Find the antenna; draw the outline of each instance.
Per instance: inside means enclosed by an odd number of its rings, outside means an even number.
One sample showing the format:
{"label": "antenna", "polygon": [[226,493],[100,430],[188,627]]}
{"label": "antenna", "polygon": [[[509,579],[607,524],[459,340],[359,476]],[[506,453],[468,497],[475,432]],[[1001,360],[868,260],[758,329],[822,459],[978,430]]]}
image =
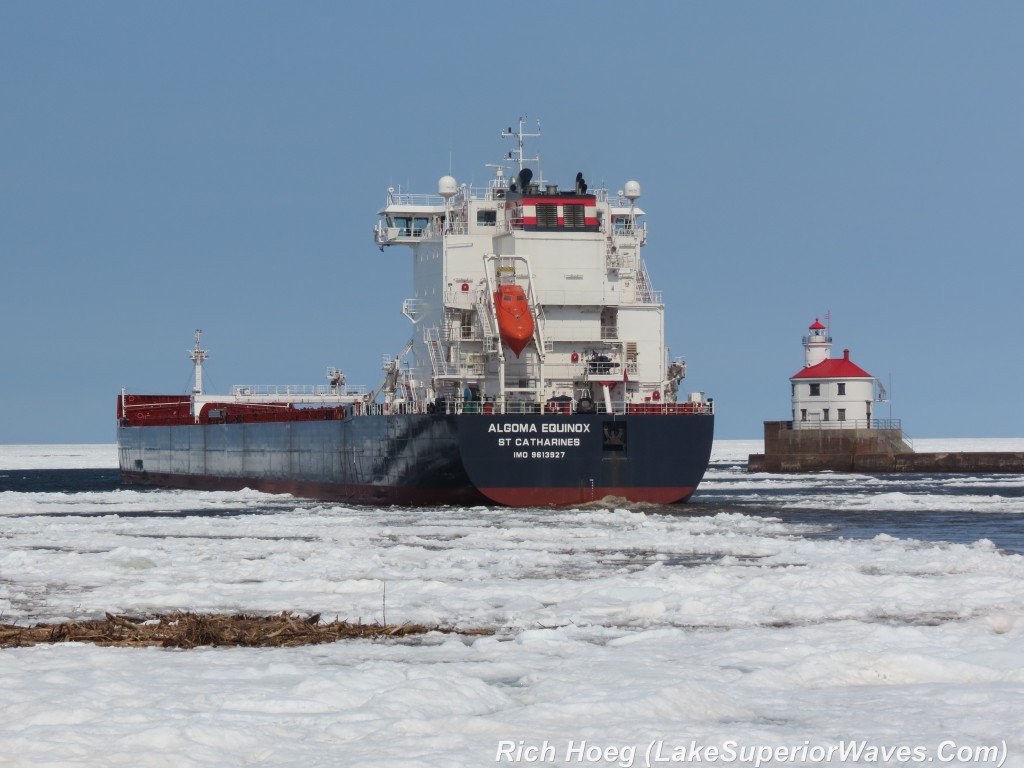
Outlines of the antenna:
{"label": "antenna", "polygon": [[203,363],[208,357],[208,352],[200,347],[202,329],[196,329],[194,336],[195,340],[194,347],[189,352],[190,358],[193,362],[195,367],[195,381],[192,394],[197,395],[202,394],[202,367]]}
{"label": "antenna", "polygon": [[518,128],[514,131],[512,127],[509,127],[500,134],[504,138],[513,137],[517,139],[517,148],[509,152],[506,159],[517,161],[520,172],[524,167],[526,161],[533,161],[537,164],[538,170],[538,177],[542,178],[540,171],[540,158],[539,154],[534,157],[529,158],[524,156],[524,138],[532,138],[541,136],[540,127],[540,119],[537,120],[537,133],[528,133],[524,132],[524,124],[526,120],[526,116],[520,116],[518,122]]}
{"label": "antenna", "polygon": [[504,171],[506,167],[504,164],[495,164],[489,163],[484,165],[486,167],[494,169],[495,176],[490,182],[490,188],[493,190],[505,190],[505,182]]}

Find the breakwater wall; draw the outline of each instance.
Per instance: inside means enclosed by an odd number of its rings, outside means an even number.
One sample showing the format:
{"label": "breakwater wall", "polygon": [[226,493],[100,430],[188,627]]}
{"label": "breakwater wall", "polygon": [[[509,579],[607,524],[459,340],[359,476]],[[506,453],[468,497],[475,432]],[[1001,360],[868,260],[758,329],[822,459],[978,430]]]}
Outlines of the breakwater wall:
{"label": "breakwater wall", "polygon": [[824,471],[847,472],[867,474],[906,473],[1024,473],[1024,452],[936,452],[926,453],[906,452],[894,453],[879,453],[817,454],[753,454],[748,457],[748,472],[791,473]]}
{"label": "breakwater wall", "polygon": [[847,427],[840,422],[812,429],[789,421],[764,422],[765,453],[748,456],[748,472],[791,473],[827,471],[869,474],[906,473],[1024,473],[1024,452],[915,452],[899,428]]}

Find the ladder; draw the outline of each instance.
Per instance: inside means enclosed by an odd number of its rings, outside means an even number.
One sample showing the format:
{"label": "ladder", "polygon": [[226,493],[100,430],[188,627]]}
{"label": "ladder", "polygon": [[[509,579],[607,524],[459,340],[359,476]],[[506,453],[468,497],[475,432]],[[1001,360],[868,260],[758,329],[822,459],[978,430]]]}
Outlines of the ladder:
{"label": "ladder", "polygon": [[477,306],[476,314],[479,319],[482,343],[485,352],[492,353],[497,349],[497,331],[494,327],[492,320],[491,303],[482,297]]}
{"label": "ladder", "polygon": [[425,329],[424,334],[424,340],[428,349],[430,356],[433,374],[435,378],[446,377],[452,377],[458,375],[455,367],[450,365],[445,358],[441,345],[440,332],[436,326]]}
{"label": "ladder", "polygon": [[637,290],[642,303],[654,303],[654,297],[649,276],[643,259],[640,258],[636,275]]}

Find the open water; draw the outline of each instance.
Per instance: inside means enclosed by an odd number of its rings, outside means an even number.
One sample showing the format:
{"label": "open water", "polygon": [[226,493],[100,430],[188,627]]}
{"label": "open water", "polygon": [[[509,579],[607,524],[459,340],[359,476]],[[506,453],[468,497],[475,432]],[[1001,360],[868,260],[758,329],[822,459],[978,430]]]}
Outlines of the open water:
{"label": "open water", "polygon": [[[778,475],[747,475],[741,440],[733,448],[726,443],[714,458],[704,481],[690,504],[661,508],[645,505],[633,507],[645,513],[674,516],[712,516],[725,513],[772,518],[808,527],[802,535],[820,538],[871,538],[882,533],[898,538],[965,543],[986,539],[1005,551],[1024,554],[1024,476],[1001,474],[901,474],[872,476],[829,473]],[[89,503],[97,494],[112,495],[120,489],[118,470],[112,468],[0,469],[0,511],[17,505],[17,494],[57,494],[63,497],[63,515],[218,516],[269,514],[296,507],[293,498],[266,495],[258,506],[198,506],[167,510],[165,499],[176,492],[157,489],[136,491],[130,510],[120,509],[115,502],[98,508]],[[84,502],[80,510],[75,508],[76,499]],[[448,513],[438,509],[439,518]]]}

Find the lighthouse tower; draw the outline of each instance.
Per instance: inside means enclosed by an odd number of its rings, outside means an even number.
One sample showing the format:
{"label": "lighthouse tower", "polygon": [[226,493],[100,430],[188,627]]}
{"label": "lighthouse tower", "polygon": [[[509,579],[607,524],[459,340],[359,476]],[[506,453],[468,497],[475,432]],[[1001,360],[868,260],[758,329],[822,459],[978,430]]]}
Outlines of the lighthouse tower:
{"label": "lighthouse tower", "polygon": [[849,350],[844,350],[843,359],[834,359],[829,357],[832,340],[826,328],[817,319],[809,328],[809,334],[804,337],[805,366],[791,378],[793,429],[841,428],[846,427],[871,428],[872,406],[875,399],[876,378],[851,361]]}
{"label": "lighthouse tower", "polygon": [[805,367],[810,367],[818,364],[829,357],[832,340],[826,328],[817,317],[814,323],[810,326],[808,335],[803,338],[803,344],[805,351]]}

